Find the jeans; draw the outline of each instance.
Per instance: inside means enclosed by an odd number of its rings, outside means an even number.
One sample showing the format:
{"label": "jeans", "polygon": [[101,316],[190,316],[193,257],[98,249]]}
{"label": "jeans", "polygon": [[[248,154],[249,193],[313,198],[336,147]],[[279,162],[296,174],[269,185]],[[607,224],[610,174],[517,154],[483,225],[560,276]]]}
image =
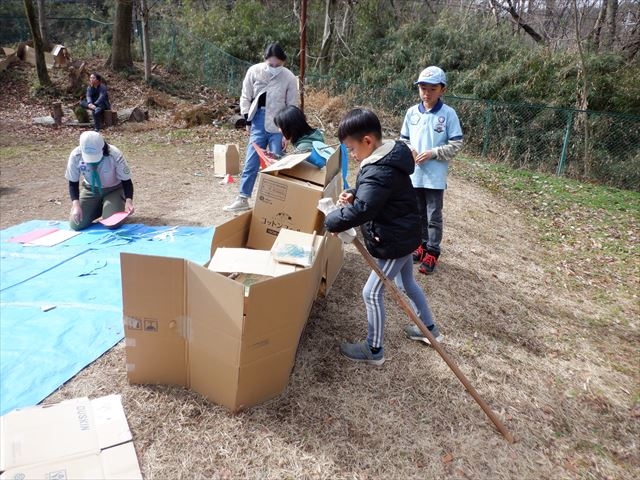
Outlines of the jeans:
{"label": "jeans", "polygon": [[249,142],[247,146],[245,161],[240,183],[240,190],[239,194],[241,197],[250,198],[256,181],[258,172],[260,168],[260,160],[258,155],[253,146],[254,141],[260,147],[264,149],[268,146],[270,152],[278,155],[282,155],[282,133],[268,133],[265,128],[265,108],[259,108],[252,120]]}
{"label": "jeans", "polygon": [[418,210],[421,219],[422,239],[423,247],[426,247],[427,252],[433,255],[437,258],[441,253],[440,245],[443,234],[443,206],[444,190],[423,188],[415,188]]}
{"label": "jeans", "polygon": [[[413,274],[413,265],[412,254],[400,258],[383,260],[376,259],[382,271],[388,279],[394,279],[400,276],[403,289],[412,302],[418,315],[424,324],[429,327],[434,324],[431,312],[423,291],[415,281]],[[363,289],[363,297],[367,313],[368,329],[367,341],[370,346],[376,348],[381,347],[383,343],[385,317],[384,298],[384,284],[375,271],[372,271]]]}
{"label": "jeans", "polygon": [[[101,105],[95,105],[95,109],[91,110],[92,115],[94,121],[95,131],[100,131],[101,123],[103,115],[103,111],[109,109],[109,106],[100,104]],[[89,109],[87,100],[83,100],[79,103],[82,108]]]}

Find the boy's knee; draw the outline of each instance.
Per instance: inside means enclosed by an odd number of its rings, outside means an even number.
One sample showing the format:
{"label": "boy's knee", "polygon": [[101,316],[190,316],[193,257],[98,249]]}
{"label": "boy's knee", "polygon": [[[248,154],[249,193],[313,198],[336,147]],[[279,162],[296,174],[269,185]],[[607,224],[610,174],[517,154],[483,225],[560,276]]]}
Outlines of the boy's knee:
{"label": "boy's knee", "polygon": [[75,231],[80,231],[86,228],[87,228],[88,224],[84,222],[76,223],[74,220],[70,220],[69,223],[70,228]]}

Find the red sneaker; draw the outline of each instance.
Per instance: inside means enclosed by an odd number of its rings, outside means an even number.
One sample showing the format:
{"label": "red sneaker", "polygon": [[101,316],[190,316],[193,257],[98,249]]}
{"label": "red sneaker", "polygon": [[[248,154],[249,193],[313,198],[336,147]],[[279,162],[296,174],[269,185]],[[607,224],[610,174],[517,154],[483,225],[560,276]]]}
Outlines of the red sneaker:
{"label": "red sneaker", "polygon": [[412,256],[414,264],[415,263],[420,262],[426,252],[422,245],[421,245],[413,252]]}
{"label": "red sneaker", "polygon": [[426,275],[433,274],[435,271],[438,261],[436,257],[430,253],[426,252],[422,258],[420,262],[419,272]]}

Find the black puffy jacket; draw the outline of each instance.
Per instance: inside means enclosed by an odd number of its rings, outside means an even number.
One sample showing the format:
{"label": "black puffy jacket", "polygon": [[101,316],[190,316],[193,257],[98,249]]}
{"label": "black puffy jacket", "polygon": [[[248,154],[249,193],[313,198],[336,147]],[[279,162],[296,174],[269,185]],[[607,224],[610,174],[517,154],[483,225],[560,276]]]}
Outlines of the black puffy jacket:
{"label": "black puffy jacket", "polygon": [[376,258],[385,259],[399,258],[409,254],[421,243],[421,231],[416,198],[410,175],[414,171],[415,163],[410,150],[403,142],[395,142],[390,152],[380,158],[380,152],[387,144],[375,151],[373,155],[362,162],[357,178],[355,189],[350,191],[354,196],[354,202],[328,214],[325,220],[326,229],[331,232],[339,232],[360,225],[367,250]]}

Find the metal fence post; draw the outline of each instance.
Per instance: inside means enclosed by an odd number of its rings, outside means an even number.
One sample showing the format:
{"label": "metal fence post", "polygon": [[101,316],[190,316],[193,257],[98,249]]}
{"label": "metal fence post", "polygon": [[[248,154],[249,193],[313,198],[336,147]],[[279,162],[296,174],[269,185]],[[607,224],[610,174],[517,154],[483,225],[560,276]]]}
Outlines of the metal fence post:
{"label": "metal fence post", "polygon": [[488,151],[489,143],[490,128],[492,120],[492,103],[489,99],[487,102],[486,100],[485,117],[485,122],[483,135],[484,135],[482,151],[482,156],[486,157]]}
{"label": "metal fence post", "polygon": [[563,174],[566,167],[566,161],[569,141],[571,133],[573,122],[573,111],[569,110],[567,114],[567,120],[561,153],[560,159],[557,168],[556,175],[559,176]]}
{"label": "metal fence post", "polygon": [[91,19],[87,17],[86,19],[87,29],[89,36],[89,42],[91,55],[93,58],[94,54],[94,42],[92,32],[91,23]]}

